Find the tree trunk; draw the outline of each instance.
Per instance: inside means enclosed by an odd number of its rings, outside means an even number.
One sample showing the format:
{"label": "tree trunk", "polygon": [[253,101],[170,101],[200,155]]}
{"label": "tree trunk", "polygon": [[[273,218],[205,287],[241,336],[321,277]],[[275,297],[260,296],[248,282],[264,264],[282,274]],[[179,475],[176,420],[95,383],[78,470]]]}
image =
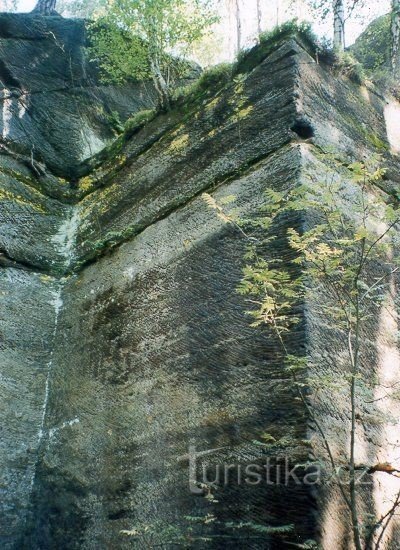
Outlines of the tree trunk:
{"label": "tree trunk", "polygon": [[345,34],[344,30],[345,20],[344,4],[344,0],[333,0],[334,24],[334,48],[340,51],[344,51],[345,45]]}
{"label": "tree trunk", "polygon": [[38,0],[38,1],[35,8],[32,13],[38,13],[45,16],[57,14],[55,9],[56,5],[56,0]]}
{"label": "tree trunk", "polygon": [[241,19],[240,4],[240,0],[235,0],[235,6],[236,28],[236,54],[240,53],[242,40],[241,33]]}
{"label": "tree trunk", "polygon": [[162,111],[168,111],[170,107],[170,90],[160,68],[160,65],[158,61],[151,60],[150,63],[154,84],[158,95],[159,101],[159,106]]}
{"label": "tree trunk", "polygon": [[256,8],[257,12],[257,32],[258,38],[260,35],[262,30],[261,27],[262,14],[261,9],[261,0],[257,0],[257,4]]}
{"label": "tree trunk", "polygon": [[391,66],[393,75],[397,75],[400,71],[400,0],[392,0],[391,25]]}

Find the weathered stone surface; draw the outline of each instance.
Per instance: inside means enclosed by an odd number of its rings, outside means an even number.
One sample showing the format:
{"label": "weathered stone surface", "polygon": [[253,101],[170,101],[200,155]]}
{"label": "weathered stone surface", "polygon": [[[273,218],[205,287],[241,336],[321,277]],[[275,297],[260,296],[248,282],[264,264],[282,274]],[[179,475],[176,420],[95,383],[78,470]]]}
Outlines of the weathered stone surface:
{"label": "weathered stone surface", "polygon": [[0,200],[0,250],[6,252],[9,257],[16,261],[44,270],[64,270],[65,261],[63,250],[67,245],[65,241],[67,237],[65,234],[67,221],[72,215],[71,207],[50,198],[37,189],[30,185],[31,179],[19,173],[2,168],[0,174],[1,179]]}
{"label": "weathered stone surface", "polygon": [[385,105],[380,92],[364,86],[360,86],[348,80],[335,78],[323,67],[318,65],[311,56],[303,52],[299,60],[299,72],[296,84],[296,90],[298,98],[298,109],[304,119],[308,121],[313,130],[313,137],[312,142],[323,151],[335,153],[348,160],[369,158],[373,155],[379,154],[383,155],[390,150],[384,114]]}
{"label": "weathered stone surface", "polygon": [[[355,454],[357,465],[372,465],[398,462],[400,408],[398,399],[389,392],[385,395],[380,393],[383,386],[388,387],[397,382],[400,369],[398,345],[393,339],[397,324],[398,304],[396,296],[399,280],[394,274],[391,287],[385,291],[385,305],[375,305],[370,313],[371,318],[363,324],[363,348],[361,366],[362,377],[357,390],[357,420]],[[307,298],[306,312],[307,350],[310,360],[310,378],[316,380],[321,379],[332,380],[312,395],[313,409],[327,438],[336,464],[342,463],[349,455],[349,398],[348,385],[345,375],[349,369],[349,360],[343,335],[324,313],[321,304],[327,304],[332,291],[324,286],[312,290]],[[305,181],[333,183],[342,185],[341,195],[338,199],[343,215],[360,220],[355,211],[355,197],[359,188],[348,168],[329,154],[322,154],[308,145],[303,145],[303,176]],[[352,548],[350,528],[343,516],[343,499],[336,484],[322,485],[318,493],[319,524],[322,534],[323,548]],[[386,474],[363,474],[358,487],[360,517],[364,517],[363,526],[367,525],[370,517],[382,517],[394,502],[400,489],[400,482]],[[400,538],[399,525],[394,521],[383,540],[383,548],[397,549]],[[314,451],[317,456],[326,456],[326,450],[317,432],[310,436],[314,443]],[[370,276],[372,282],[381,277],[381,271],[372,269]],[[370,215],[368,223],[377,227],[383,221]],[[315,221],[310,214],[306,222],[309,226]],[[371,197],[380,191],[370,189]]]}
{"label": "weathered stone surface", "polygon": [[[213,478],[216,464],[263,464],[269,454],[259,442],[266,433],[285,443],[270,453],[287,456],[290,465],[324,456],[324,450],[285,371],[277,342],[267,330],[251,328],[244,312],[250,305],[236,293],[249,240],[241,229],[221,218],[211,206],[212,200],[243,217],[260,216],[265,187],[290,188],[312,178],[333,177],[345,183],[344,204],[351,212],[351,175],[347,165],[362,155],[382,154],[388,168],[385,190],[395,195],[400,177],[394,141],[387,136],[384,98],[342,79],[332,79],[326,67],[319,66],[299,37],[293,36],[272,44],[265,59],[252,72],[240,75],[214,98],[187,110],[158,116],[137,133],[110,159],[80,180],[78,189],[60,183],[49,171],[39,176],[23,158],[1,156],[0,239],[10,261],[18,261],[20,269],[0,268],[0,294],[5,306],[0,316],[2,366],[0,390],[7,434],[0,448],[4,495],[0,520],[0,544],[6,548],[142,548],[186,546],[196,548],[289,548],[315,538],[324,549],[350,548],[349,529],[339,496],[330,488],[260,484],[256,487],[234,479],[213,495],[190,494],[189,486],[188,447],[214,452],[198,457],[199,476],[203,463]],[[341,353],[335,333],[324,326],[314,307],[318,293],[300,311],[303,321],[291,335],[290,348],[323,358],[320,376],[339,366],[326,353],[327,348]],[[335,457],[346,452],[347,403],[343,396],[323,393],[309,398],[334,444]],[[393,433],[366,420],[368,435],[365,460],[381,460],[393,450]],[[379,375],[387,350],[381,311],[380,325],[373,324],[367,336],[371,342],[365,368]],[[364,491],[363,506],[380,511],[381,500],[393,496],[384,479]],[[63,169],[82,176],[87,168],[78,139],[75,153],[62,159]],[[286,246],[280,232],[288,222],[285,218],[266,254],[282,253]],[[51,136],[39,128],[48,167],[53,162]],[[261,533],[255,526],[290,526],[284,535]],[[12,18],[2,40],[17,39],[18,18]],[[37,30],[20,30],[25,49],[28,37],[35,52]],[[398,548],[399,533],[397,524],[384,544],[391,549]],[[72,23],[50,18],[50,23],[75,33]],[[298,225],[313,222],[309,214],[290,221]],[[363,412],[373,415],[377,406],[372,404]],[[139,535],[130,537],[122,532],[136,529]],[[71,136],[78,129],[71,116]],[[80,49],[72,50],[79,66]],[[63,109],[68,109],[68,99],[62,97]]]}
{"label": "weathered stone surface", "polygon": [[[169,116],[175,121],[175,127],[153,143],[152,136],[158,129],[159,120],[150,123],[144,136],[152,145],[147,148],[142,146],[140,135],[121,152],[121,168],[109,181],[103,182],[104,187],[90,194],[78,204],[81,221],[77,235],[76,261],[81,262],[91,258],[98,248],[135,234],[185,203],[199,193],[241,173],[290,141],[291,137],[290,127],[296,116],[295,105],[292,92],[296,65],[295,56],[300,47],[293,41],[288,41],[247,77],[233,84],[194,113],[189,113],[182,122],[175,113]],[[143,148],[141,154],[137,155],[138,148]]]}
{"label": "weathered stone surface", "polygon": [[59,17],[43,17],[36,15],[0,14],[0,70],[2,115],[0,119],[0,131],[4,140],[18,150],[46,164],[49,169],[63,178],[72,179],[78,176],[80,163],[100,150],[115,137],[111,121],[113,117],[119,116],[122,122],[138,110],[154,105],[154,95],[150,86],[135,84],[119,87],[102,85],[95,65],[90,63],[85,49],[86,41],[84,21],[70,20]]}
{"label": "weathered stone surface", "polygon": [[59,284],[49,277],[14,269],[0,269],[0,362],[1,366],[0,379],[0,404],[1,426],[0,451],[0,485],[1,489],[0,510],[0,540],[2,548],[17,548],[26,527],[27,514],[29,509],[32,489],[35,482],[36,468],[46,407],[47,381],[52,358],[56,319],[56,310],[60,307]]}

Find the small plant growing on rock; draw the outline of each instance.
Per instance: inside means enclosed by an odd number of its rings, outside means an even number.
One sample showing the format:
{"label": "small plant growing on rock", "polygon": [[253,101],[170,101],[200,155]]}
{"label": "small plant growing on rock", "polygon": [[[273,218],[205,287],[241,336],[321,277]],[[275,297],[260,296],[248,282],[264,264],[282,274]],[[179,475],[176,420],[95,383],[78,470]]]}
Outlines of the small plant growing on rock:
{"label": "small plant growing on rock", "polygon": [[334,52],[333,64],[333,71],[348,78],[355,83],[360,85],[364,83],[366,79],[365,71],[362,65],[356,60],[354,56],[347,52]]}

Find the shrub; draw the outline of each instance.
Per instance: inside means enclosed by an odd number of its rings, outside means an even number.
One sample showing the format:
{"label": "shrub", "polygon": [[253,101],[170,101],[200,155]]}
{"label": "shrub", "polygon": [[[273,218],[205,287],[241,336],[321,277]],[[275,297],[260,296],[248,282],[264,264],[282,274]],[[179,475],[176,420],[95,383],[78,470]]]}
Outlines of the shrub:
{"label": "shrub", "polygon": [[247,50],[239,52],[234,68],[234,73],[244,73],[249,72],[259,64],[261,63],[274,47],[278,40],[286,38],[291,35],[298,34],[309,45],[315,49],[318,42],[316,35],[312,32],[310,24],[306,23],[300,23],[295,19],[274,28],[270,31],[262,33],[259,38],[259,45]]}
{"label": "shrub", "polygon": [[340,52],[333,52],[334,59],[333,62],[333,69],[336,73],[344,76],[348,78],[352,81],[358,84],[363,84],[366,78],[365,71],[362,65],[357,61],[353,55],[347,52],[342,53]]}
{"label": "shrub", "polygon": [[210,68],[203,72],[198,82],[198,85],[202,90],[213,89],[224,85],[231,80],[233,74],[232,71],[232,64],[228,63],[222,63],[217,65]]}
{"label": "shrub", "polygon": [[317,36],[313,32],[310,24],[306,22],[301,22],[299,23],[297,19],[292,19],[294,20],[288,21],[281,25],[276,27],[270,31],[262,32],[259,39],[261,45],[275,40],[281,36],[289,34],[298,33],[309,42],[313,44],[318,42]]}
{"label": "shrub", "polygon": [[130,136],[149,122],[155,118],[156,114],[156,110],[143,110],[136,113],[125,122],[123,134],[127,137]]}
{"label": "shrub", "polygon": [[173,103],[178,104],[187,103],[191,103],[206,93],[209,95],[213,94],[226,85],[231,80],[233,75],[232,64],[226,63],[222,63],[212,67],[203,72],[197,81],[190,85],[177,88],[173,94]]}

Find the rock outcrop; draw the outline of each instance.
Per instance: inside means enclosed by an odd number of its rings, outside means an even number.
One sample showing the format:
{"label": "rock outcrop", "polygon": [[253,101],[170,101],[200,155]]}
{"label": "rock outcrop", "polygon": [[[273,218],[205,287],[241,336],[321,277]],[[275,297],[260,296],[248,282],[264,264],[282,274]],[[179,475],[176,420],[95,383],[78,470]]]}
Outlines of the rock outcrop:
{"label": "rock outcrop", "polygon": [[98,152],[116,136],[112,123],[123,122],[135,112],[153,105],[154,93],[150,86],[130,84],[123,87],[105,86],[101,83],[96,65],[89,61],[85,48],[87,44],[84,21],[64,19],[56,16],[45,17],[29,15],[0,14],[0,79],[2,83],[2,115],[0,129],[1,135],[8,143],[13,144],[17,151],[31,157],[33,161],[42,162],[56,175],[72,180],[78,177],[81,162]]}
{"label": "rock outcrop", "polygon": [[[0,539],[2,548],[147,548],[180,546],[198,548],[308,548],[314,539],[325,548],[350,548],[349,529],[339,497],[328,487],[312,486],[293,480],[277,483],[277,454],[290,466],[323,456],[322,446],[282,364],[277,341],[262,328],[252,329],[244,313],[249,307],[237,291],[248,243],[239,228],[223,219],[209,206],[210,198],[245,217],[259,216],[266,186],[284,190],[298,185],[310,175],[323,179],[329,175],[352,185],[348,164],[361,157],[382,153],[387,170],[384,193],[396,194],[400,180],[396,139],[387,127],[388,100],[372,90],[333,76],[317,62],[312,45],[297,34],[283,34],[251,54],[231,82],[180,109],[156,117],[106,156],[86,161],[108,143],[112,133],[101,109],[117,110],[122,118],[148,103],[140,97],[140,87],[123,90],[92,86],[83,52],[82,24],[60,19],[1,16],[0,75],[4,85],[2,129],[4,149],[0,159],[0,246],[5,260],[0,267],[0,357],[0,398],[2,405]],[[303,320],[290,338],[293,350],[322,355],[335,347],[335,337],[315,315],[311,301],[302,311]],[[345,450],[346,401],[340,396],[324,395],[312,400],[338,455]],[[362,458],[373,463],[392,455],[397,443],[383,426],[368,426],[369,442]],[[250,465],[266,465],[262,434],[270,434],[284,445],[274,451],[270,480],[252,484]],[[376,484],[365,488],[365,501],[370,511],[378,510],[393,488],[382,476]],[[202,466],[214,478],[219,464],[222,489],[205,490],[201,483]],[[399,526],[395,521],[385,540],[386,548],[399,548]],[[371,333],[372,348],[379,348],[381,335]],[[267,254],[286,246],[278,237]],[[70,66],[80,86],[71,87]],[[29,98],[29,106],[21,111],[21,96]],[[324,368],[335,368],[328,356]],[[33,60],[23,69],[22,59]],[[391,368],[399,368],[397,355]],[[371,355],[371,371],[377,372]]]}

